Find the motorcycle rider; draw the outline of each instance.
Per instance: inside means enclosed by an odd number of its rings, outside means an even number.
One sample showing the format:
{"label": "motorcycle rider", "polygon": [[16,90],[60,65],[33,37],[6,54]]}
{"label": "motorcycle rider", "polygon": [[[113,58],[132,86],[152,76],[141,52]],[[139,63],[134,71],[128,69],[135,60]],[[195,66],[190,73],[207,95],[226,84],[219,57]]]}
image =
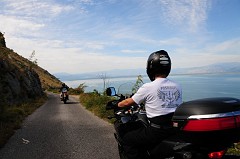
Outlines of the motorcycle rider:
{"label": "motorcycle rider", "polygon": [[125,134],[123,138],[123,146],[127,156],[130,159],[140,159],[145,157],[142,153],[145,149],[155,145],[172,134],[172,129],[168,129],[171,127],[171,119],[175,110],[182,102],[182,90],[180,85],[171,80],[167,78],[171,70],[171,60],[168,54],[165,50],[161,50],[151,53],[147,61],[147,66],[146,70],[147,74],[151,81],[151,82],[145,84],[130,98],[128,98],[118,103],[118,107],[123,107],[130,106],[143,103],[145,104],[146,113],[149,123],[149,127],[143,127],[139,129],[131,131]]}
{"label": "motorcycle rider", "polygon": [[[67,89],[68,92],[69,88],[65,83],[62,83],[62,86],[59,91],[60,93],[61,91],[60,96],[61,100],[62,98],[62,93],[63,89]],[[67,93],[67,101],[69,97]]]}

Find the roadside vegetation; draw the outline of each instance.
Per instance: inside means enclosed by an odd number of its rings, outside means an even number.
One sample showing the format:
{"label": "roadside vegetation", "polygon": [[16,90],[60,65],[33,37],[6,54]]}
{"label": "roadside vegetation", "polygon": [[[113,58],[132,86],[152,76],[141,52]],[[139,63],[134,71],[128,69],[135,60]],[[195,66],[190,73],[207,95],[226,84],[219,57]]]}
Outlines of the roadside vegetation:
{"label": "roadside vegetation", "polygon": [[230,148],[228,149],[227,154],[231,155],[235,155],[240,156],[240,140],[238,143],[234,143],[234,145]]}
{"label": "roadside vegetation", "polygon": [[44,104],[47,99],[47,96],[45,95],[43,96],[38,98],[22,104],[18,105],[8,105],[10,106],[5,105],[1,105],[0,116],[0,147],[2,147],[13,134],[14,134],[15,130],[20,128],[23,121],[27,116],[31,114],[39,107]]}
{"label": "roadside vegetation", "polygon": [[106,110],[106,104],[110,101],[114,99],[114,97],[110,97],[106,95],[102,95],[95,91],[96,92],[88,93],[84,93],[80,94],[80,101],[83,106],[88,110],[92,112],[97,116],[109,122],[113,122],[106,118],[109,116],[112,116],[113,114],[113,110]]}

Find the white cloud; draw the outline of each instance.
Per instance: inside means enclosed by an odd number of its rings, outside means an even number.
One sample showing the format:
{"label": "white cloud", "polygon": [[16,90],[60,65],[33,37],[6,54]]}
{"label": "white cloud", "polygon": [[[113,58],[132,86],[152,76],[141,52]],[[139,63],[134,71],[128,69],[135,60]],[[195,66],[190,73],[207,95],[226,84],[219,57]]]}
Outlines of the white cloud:
{"label": "white cloud", "polygon": [[[39,66],[47,70],[51,73],[62,72],[74,73],[85,72],[91,72],[109,70],[122,68],[120,69],[135,68],[140,68],[145,66],[145,58],[137,57],[119,57],[112,55],[107,55],[103,53],[99,52],[93,52],[85,46],[81,44],[78,45],[83,47],[78,47],[64,48],[64,41],[56,40],[44,40],[46,39],[40,40],[35,39],[13,38],[13,37],[6,41],[10,43],[15,45],[13,46],[7,46],[14,49],[18,53],[27,59],[31,54],[34,49],[35,51],[35,56],[38,61]],[[132,64],[134,60],[134,65]]]}
{"label": "white cloud", "polygon": [[0,25],[0,31],[5,32],[7,34],[18,36],[21,35],[26,35],[33,36],[33,34],[32,33],[39,30],[45,26],[44,24],[40,23],[35,23],[35,22],[22,19],[16,18],[18,17],[10,16],[0,15],[0,20],[1,18]]}
{"label": "white cloud", "polygon": [[[139,68],[145,66],[145,58],[141,58],[131,57],[127,58],[123,57],[119,57],[108,55],[83,52],[80,50],[75,50],[75,51],[68,49],[56,49],[51,51],[54,51],[52,52],[42,52],[39,59],[38,60],[39,65],[48,69],[51,73],[62,72],[74,73],[85,72],[95,72],[99,71],[99,72],[107,70],[117,69],[122,68],[120,69]],[[37,56],[38,52],[36,52]],[[134,60],[134,64],[133,66],[133,62]],[[51,54],[51,56],[48,55]],[[45,50],[48,51],[50,50]]]}
{"label": "white cloud", "polygon": [[100,50],[104,49],[105,44],[102,42],[98,42],[90,41],[92,42],[87,42],[84,44],[83,45],[84,48],[92,49],[96,50]]}
{"label": "white cloud", "polygon": [[[177,68],[192,67],[197,67],[204,66],[216,63],[234,62],[235,62],[240,60],[240,57],[237,55],[221,55],[208,53],[202,54],[200,51],[199,53],[191,54],[185,54],[183,53],[179,56],[173,56],[172,58],[173,68]],[[192,50],[187,50],[190,51]]]}
{"label": "white cloud", "polygon": [[195,67],[213,64],[215,63],[230,62],[239,62],[240,60],[240,56],[239,52],[240,48],[240,39],[234,39],[232,40],[228,40],[220,43],[210,44],[209,44],[205,47],[200,48],[196,50],[191,49],[187,48],[180,48],[175,50],[176,52],[172,58],[174,62],[173,61],[173,66],[176,67]]}
{"label": "white cloud", "polygon": [[47,26],[49,21],[50,21],[55,17],[61,14],[61,13],[69,11],[74,9],[74,6],[57,4],[52,1],[48,1],[44,0],[40,1],[34,0],[33,1],[25,0],[18,1],[12,0],[3,0],[0,4],[4,5],[2,6],[1,7],[2,11],[0,15],[1,20],[0,23],[0,31],[4,32],[8,35],[15,36],[27,36],[31,37],[35,36],[39,36],[43,33],[43,29]]}
{"label": "white cloud", "polygon": [[171,25],[178,26],[185,26],[184,28],[189,30],[191,32],[196,32],[201,28],[198,28],[204,25],[205,25],[207,17],[207,12],[210,6],[210,1],[206,0],[170,0],[172,1],[166,0],[161,0],[159,1],[163,9],[164,21]]}
{"label": "white cloud", "polygon": [[[173,62],[173,67],[182,67],[201,66],[223,61],[239,61],[240,39],[235,39],[219,43],[214,42],[206,43],[205,35],[191,37],[191,33],[196,33],[205,25],[208,11],[211,2],[206,0],[155,0],[131,1],[131,3],[126,1],[110,0],[95,1],[93,0],[71,0],[71,2],[64,6],[64,1],[40,0],[23,0],[19,1],[13,0],[3,0],[0,4],[4,4],[0,13],[0,31],[5,33],[7,46],[26,58],[35,50],[39,65],[51,73],[62,72],[77,73],[101,71],[112,69],[139,68],[144,69],[149,51],[157,51],[154,49],[165,49],[171,53]],[[113,4],[124,8],[107,8]],[[88,13],[83,15],[82,11]],[[129,6],[125,7],[127,2]]]}
{"label": "white cloud", "polygon": [[215,54],[219,54],[217,55],[222,54],[226,55],[233,54],[238,55],[240,59],[240,52],[239,54],[240,46],[240,39],[230,39],[232,40],[225,41],[220,43],[214,44],[210,47],[207,48],[209,51],[214,53]]}
{"label": "white cloud", "polygon": [[4,8],[5,10],[5,14],[23,16],[26,18],[27,17],[33,18],[34,17],[42,18],[43,17],[52,17],[56,16],[65,11],[68,11],[73,9],[73,7],[68,5],[62,5],[58,4],[48,1],[43,1],[45,0],[40,1],[32,0],[34,1],[24,0],[19,1],[13,0],[6,0],[4,1],[6,4]]}
{"label": "white cloud", "polygon": [[142,53],[146,53],[146,51],[144,50],[121,50],[122,53],[132,53],[137,54]]}

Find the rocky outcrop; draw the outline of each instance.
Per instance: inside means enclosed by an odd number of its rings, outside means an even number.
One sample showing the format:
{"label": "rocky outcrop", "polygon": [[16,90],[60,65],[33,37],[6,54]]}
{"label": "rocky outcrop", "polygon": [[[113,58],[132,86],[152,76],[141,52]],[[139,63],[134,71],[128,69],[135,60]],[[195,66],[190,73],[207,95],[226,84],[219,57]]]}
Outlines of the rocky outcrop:
{"label": "rocky outcrop", "polygon": [[37,73],[32,69],[13,58],[13,55],[17,54],[10,49],[6,48],[5,41],[5,40],[2,33],[0,33],[0,107],[2,104],[6,105],[15,104],[19,104],[38,97],[44,95],[39,77]]}
{"label": "rocky outcrop", "polygon": [[5,39],[2,33],[0,31],[0,47],[6,47],[6,44]]}
{"label": "rocky outcrop", "polygon": [[0,78],[0,89],[1,91],[0,96],[5,104],[17,104],[22,103],[29,100],[29,99],[38,98],[36,97],[41,96],[44,94],[41,85],[38,75],[37,73],[32,70],[27,69],[24,71],[22,71],[18,69],[6,60],[2,59],[0,59],[0,73],[1,71]]}

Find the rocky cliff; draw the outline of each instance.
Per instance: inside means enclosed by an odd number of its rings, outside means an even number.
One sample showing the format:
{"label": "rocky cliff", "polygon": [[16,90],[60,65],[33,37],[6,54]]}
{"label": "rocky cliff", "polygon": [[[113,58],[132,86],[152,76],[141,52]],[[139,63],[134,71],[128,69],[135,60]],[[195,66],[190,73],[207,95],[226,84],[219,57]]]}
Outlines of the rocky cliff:
{"label": "rocky cliff", "polygon": [[6,45],[4,37],[2,33],[0,31],[0,47],[6,47]]}
{"label": "rocky cliff", "polygon": [[[52,75],[32,62],[22,57],[16,53],[12,50],[6,47],[6,43],[4,37],[2,33],[0,33],[0,104],[15,104],[22,103],[26,101],[43,95],[43,90],[52,87],[59,87],[61,82]],[[45,77],[40,77],[39,73],[40,74]]]}

